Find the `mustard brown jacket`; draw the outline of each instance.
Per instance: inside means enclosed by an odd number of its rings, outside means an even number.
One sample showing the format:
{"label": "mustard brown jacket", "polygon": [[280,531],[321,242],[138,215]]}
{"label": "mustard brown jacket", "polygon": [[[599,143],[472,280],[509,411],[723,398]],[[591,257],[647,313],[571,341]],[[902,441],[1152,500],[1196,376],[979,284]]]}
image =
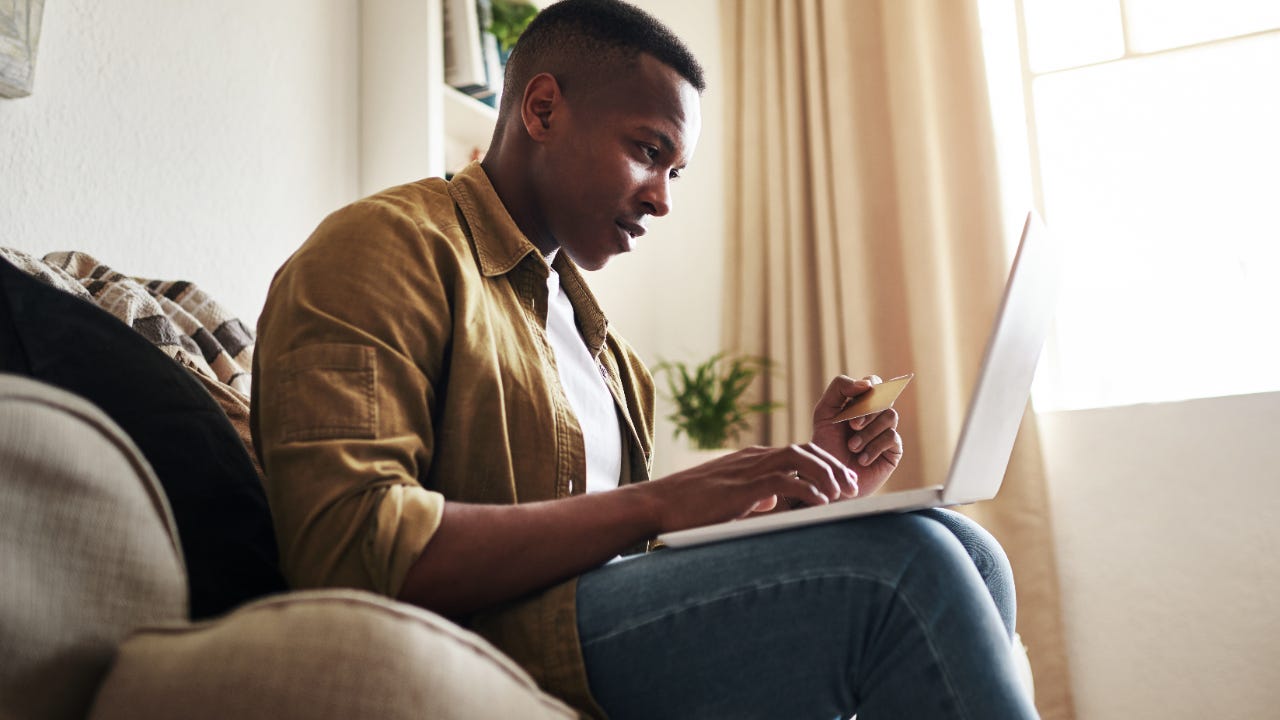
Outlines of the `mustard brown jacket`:
{"label": "mustard brown jacket", "polygon": [[[474,163],[450,181],[428,179],[389,189],[332,213],[275,275],[259,324],[253,376],[252,421],[254,444],[264,465],[283,571],[292,587],[354,587],[394,596],[439,525],[444,501],[508,504],[554,499],[586,491],[583,436],[562,388],[545,331],[548,301],[546,260],[513,222],[481,167]],[[590,715],[603,715],[590,697],[577,633],[574,579],[472,617],[468,624],[526,668],[542,687]],[[636,353],[612,330],[579,272],[563,252],[553,262],[573,306],[580,334],[599,364],[615,400],[624,449],[622,484],[649,479],[655,389]]]}

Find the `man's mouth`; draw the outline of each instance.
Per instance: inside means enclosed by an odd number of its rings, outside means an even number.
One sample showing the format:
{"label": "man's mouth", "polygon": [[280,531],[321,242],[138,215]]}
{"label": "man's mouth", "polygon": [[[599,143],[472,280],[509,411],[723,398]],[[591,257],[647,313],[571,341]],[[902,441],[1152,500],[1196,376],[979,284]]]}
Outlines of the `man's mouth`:
{"label": "man's mouth", "polygon": [[646,229],[642,226],[638,224],[620,220],[615,223],[633,239],[643,236],[646,232]]}

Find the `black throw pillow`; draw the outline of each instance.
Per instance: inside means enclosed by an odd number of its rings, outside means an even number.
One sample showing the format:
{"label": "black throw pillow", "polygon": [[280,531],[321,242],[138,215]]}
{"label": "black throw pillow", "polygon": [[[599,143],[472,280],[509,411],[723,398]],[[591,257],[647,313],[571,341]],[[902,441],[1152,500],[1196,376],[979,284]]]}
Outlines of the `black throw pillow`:
{"label": "black throw pillow", "polygon": [[253,599],[286,589],[278,565],[277,548],[265,494],[246,449],[219,405],[187,370],[118,319],[89,302],[48,285],[0,258],[0,371],[23,375],[77,394],[99,407],[129,435],[157,474],[175,518],[188,574],[192,620],[216,616]]}

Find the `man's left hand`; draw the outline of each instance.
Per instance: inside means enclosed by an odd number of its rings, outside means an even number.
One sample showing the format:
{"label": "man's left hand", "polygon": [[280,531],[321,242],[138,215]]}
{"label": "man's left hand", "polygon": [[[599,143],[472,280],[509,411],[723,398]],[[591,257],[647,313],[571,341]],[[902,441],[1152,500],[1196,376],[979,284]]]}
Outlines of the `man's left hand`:
{"label": "man's left hand", "polygon": [[812,441],[858,474],[858,496],[869,496],[883,485],[898,465],[903,455],[903,441],[897,430],[899,418],[895,409],[834,424],[831,420],[854,399],[866,392],[874,385],[883,381],[876,375],[855,379],[841,375],[834,378],[814,408]]}

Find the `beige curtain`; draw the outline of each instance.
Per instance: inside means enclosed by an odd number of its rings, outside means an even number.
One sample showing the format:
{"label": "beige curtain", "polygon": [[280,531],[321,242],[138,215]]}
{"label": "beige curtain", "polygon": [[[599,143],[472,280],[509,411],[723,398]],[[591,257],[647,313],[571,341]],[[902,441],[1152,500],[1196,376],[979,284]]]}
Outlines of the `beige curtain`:
{"label": "beige curtain", "polygon": [[[907,455],[889,487],[904,488],[939,482],[946,472],[1010,262],[1003,240],[1006,224],[1001,212],[976,0],[724,0],[731,183],[725,321],[728,348],[773,358],[781,368],[761,385],[765,398],[786,404],[760,424],[761,441],[774,444],[807,438],[813,402],[834,374],[893,376],[913,370],[918,375],[899,402]],[[1019,600],[1019,631],[1029,648],[1041,716],[1052,720],[1073,718],[1046,488],[1034,418],[1029,412],[998,500],[967,510],[999,538],[1014,564]]]}

